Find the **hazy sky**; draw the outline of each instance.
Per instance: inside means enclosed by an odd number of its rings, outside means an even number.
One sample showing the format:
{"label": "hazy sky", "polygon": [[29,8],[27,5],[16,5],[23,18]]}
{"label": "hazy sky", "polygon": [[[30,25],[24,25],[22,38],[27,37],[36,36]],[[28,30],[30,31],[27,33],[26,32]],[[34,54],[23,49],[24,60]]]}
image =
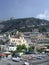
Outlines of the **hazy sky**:
{"label": "hazy sky", "polygon": [[43,19],[48,19],[49,21],[49,0],[0,0],[0,19],[7,19],[11,17],[18,18],[23,18],[26,17],[24,18],[29,17],[35,17]]}

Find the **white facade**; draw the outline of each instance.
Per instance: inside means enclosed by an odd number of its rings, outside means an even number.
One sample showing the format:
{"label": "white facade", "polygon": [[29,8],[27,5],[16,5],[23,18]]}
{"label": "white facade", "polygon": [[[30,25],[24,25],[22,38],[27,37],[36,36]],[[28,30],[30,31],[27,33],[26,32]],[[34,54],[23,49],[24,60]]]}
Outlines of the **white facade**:
{"label": "white facade", "polygon": [[12,43],[17,46],[18,45],[20,45],[25,44],[27,48],[28,46],[28,44],[25,38],[20,36],[19,38],[17,37],[11,37],[10,35],[9,39],[10,41],[10,45]]}
{"label": "white facade", "polygon": [[15,51],[17,47],[15,46],[9,45],[8,47],[8,51]]}

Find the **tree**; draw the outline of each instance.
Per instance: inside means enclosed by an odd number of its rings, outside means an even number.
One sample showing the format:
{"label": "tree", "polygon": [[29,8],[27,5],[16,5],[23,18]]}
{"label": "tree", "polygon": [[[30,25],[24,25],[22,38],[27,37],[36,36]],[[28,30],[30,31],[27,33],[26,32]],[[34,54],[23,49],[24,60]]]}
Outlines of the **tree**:
{"label": "tree", "polygon": [[26,44],[21,44],[23,45],[17,45],[17,50],[15,51],[19,52],[22,52],[26,50],[27,49],[25,45]]}
{"label": "tree", "polygon": [[1,52],[1,48],[0,46],[0,50]]}
{"label": "tree", "polygon": [[26,49],[26,48],[25,44],[23,44],[21,45],[22,49]]}
{"label": "tree", "polygon": [[4,45],[4,44],[3,40],[0,40],[0,44],[3,45]]}
{"label": "tree", "polygon": [[45,27],[39,27],[39,32],[46,32],[47,31]]}
{"label": "tree", "polygon": [[22,49],[21,45],[17,45],[17,51],[20,52],[22,51]]}
{"label": "tree", "polygon": [[41,48],[36,50],[39,52],[40,52],[40,53],[45,51],[45,48]]}
{"label": "tree", "polygon": [[27,49],[25,44],[22,44],[22,52],[28,51],[27,50]]}
{"label": "tree", "polygon": [[47,47],[49,50],[49,45]]}
{"label": "tree", "polygon": [[35,46],[34,48],[34,46],[30,46],[28,49],[28,51],[34,51]]}

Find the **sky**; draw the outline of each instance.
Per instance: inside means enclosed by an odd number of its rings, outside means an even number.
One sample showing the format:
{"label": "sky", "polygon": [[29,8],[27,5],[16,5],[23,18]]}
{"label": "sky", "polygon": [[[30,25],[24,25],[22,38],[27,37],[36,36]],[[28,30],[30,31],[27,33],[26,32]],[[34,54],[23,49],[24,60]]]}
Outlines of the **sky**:
{"label": "sky", "polygon": [[42,19],[46,19],[49,20],[49,0],[0,0],[0,20],[4,19],[8,19],[12,17],[15,18],[25,18],[28,17],[26,18],[30,17],[34,17]]}

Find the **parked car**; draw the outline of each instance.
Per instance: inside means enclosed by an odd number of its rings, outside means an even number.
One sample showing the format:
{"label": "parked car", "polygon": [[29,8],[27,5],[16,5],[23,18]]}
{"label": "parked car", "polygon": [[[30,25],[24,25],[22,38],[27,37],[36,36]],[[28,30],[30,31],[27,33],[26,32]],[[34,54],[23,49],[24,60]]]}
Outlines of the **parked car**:
{"label": "parked car", "polygon": [[12,61],[16,61],[16,62],[20,61],[20,57],[12,57]]}
{"label": "parked car", "polygon": [[13,55],[12,60],[13,61],[18,61],[22,60],[21,56],[18,56],[20,55],[16,53],[16,54]]}

